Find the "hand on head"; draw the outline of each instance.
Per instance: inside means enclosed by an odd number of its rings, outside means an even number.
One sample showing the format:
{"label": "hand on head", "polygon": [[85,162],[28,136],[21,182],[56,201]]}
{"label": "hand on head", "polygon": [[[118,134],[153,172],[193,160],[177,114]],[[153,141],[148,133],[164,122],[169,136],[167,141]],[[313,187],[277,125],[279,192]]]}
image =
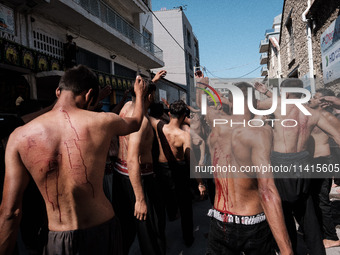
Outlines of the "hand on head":
{"label": "hand on head", "polygon": [[142,78],[142,77],[138,75],[136,78],[134,86],[134,91],[136,95],[136,97],[142,97],[146,94],[146,90],[147,90],[145,82]]}

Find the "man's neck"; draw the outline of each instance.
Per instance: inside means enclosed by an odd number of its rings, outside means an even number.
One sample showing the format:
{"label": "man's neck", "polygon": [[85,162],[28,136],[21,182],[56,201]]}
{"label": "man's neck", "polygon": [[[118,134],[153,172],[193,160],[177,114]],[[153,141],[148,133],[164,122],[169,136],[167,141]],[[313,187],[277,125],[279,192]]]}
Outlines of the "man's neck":
{"label": "man's neck", "polygon": [[183,119],[174,118],[170,118],[170,121],[168,125],[171,127],[175,127],[180,128],[181,125],[183,121],[181,120]]}
{"label": "man's neck", "polygon": [[68,108],[82,108],[79,101],[78,103],[76,99],[76,98],[72,92],[68,91],[63,91],[53,108],[53,109]]}

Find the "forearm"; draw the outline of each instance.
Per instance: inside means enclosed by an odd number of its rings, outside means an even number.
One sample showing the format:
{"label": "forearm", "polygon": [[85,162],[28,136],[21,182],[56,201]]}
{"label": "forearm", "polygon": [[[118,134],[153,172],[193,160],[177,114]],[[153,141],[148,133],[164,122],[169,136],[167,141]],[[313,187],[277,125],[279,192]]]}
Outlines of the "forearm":
{"label": "forearm", "polygon": [[19,214],[7,214],[1,210],[0,211],[0,255],[3,255],[12,254],[16,242],[18,231],[20,221],[21,217],[21,213]]}
{"label": "forearm", "polygon": [[[134,109],[132,117],[136,119],[136,120],[137,121],[139,128],[141,124],[143,119],[143,113],[144,105],[141,97],[137,97],[136,100]],[[137,131],[139,129],[138,127]]]}
{"label": "forearm", "polygon": [[128,164],[129,173],[129,177],[132,187],[134,191],[135,197],[137,202],[140,202],[145,200],[142,184],[141,174],[138,161],[133,160],[129,160],[127,166]]}
{"label": "forearm", "polygon": [[203,139],[202,140],[200,146],[200,159],[198,163],[200,164],[198,165],[203,165],[205,154],[205,143]]}
{"label": "forearm", "polygon": [[113,113],[119,114],[122,108],[123,107],[126,100],[125,96],[112,110]]}
{"label": "forearm", "polygon": [[268,188],[260,190],[261,202],[268,223],[270,227],[274,237],[280,250],[281,254],[292,254],[291,244],[285,224],[284,217],[281,204],[281,200],[276,189],[277,188],[273,189]]}

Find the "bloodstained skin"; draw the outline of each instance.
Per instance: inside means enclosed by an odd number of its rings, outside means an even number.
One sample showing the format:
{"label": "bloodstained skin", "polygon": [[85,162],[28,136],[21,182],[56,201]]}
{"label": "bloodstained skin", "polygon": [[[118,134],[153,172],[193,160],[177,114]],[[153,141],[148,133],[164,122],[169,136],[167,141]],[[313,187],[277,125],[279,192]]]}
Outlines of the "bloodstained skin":
{"label": "bloodstained skin", "polygon": [[[56,176],[56,187],[55,185],[56,193],[56,206],[58,210],[59,214],[59,221],[62,222],[61,217],[61,210],[59,204],[59,192],[58,187],[59,169],[59,165],[57,160],[52,160],[50,161],[49,162],[48,171],[46,172],[45,181],[45,187],[47,199],[52,205],[53,211],[55,210],[55,205],[53,201],[51,200],[50,199],[48,192],[48,179],[49,175],[55,174]],[[61,157],[61,154],[60,155]]]}
{"label": "bloodstained skin", "polygon": [[[228,191],[229,193],[228,186],[228,178],[223,177],[221,178],[220,178],[217,173],[215,176],[216,186],[216,190],[218,191],[217,196],[217,205],[218,205],[220,201],[222,196],[223,196],[225,202],[223,205],[223,207],[222,212],[228,214],[232,214],[231,212],[227,210],[227,205],[229,200],[228,197]],[[215,167],[218,163],[220,157],[220,153],[216,147],[214,151],[213,162],[213,164]],[[228,167],[228,159],[229,155],[226,155],[226,161]],[[227,220],[226,216],[225,218],[225,222]]]}

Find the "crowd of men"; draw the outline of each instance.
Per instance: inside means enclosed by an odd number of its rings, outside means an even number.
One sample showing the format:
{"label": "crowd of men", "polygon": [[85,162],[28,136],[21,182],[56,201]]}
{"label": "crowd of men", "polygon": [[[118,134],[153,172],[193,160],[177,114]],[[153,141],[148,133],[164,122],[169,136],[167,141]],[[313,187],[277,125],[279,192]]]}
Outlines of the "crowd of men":
{"label": "crowd of men", "polygon": [[[162,104],[155,104],[155,93],[158,80],[167,75],[164,70],[157,73],[151,82],[137,75],[132,92],[132,101],[125,102],[126,97],[110,112],[98,112],[98,102],[110,93],[110,89],[100,90],[96,75],[85,66],[80,65],[67,70],[62,78],[56,91],[57,101],[52,107],[21,117],[24,124],[8,134],[10,138],[3,139],[6,143],[4,187],[0,209],[0,254],[11,254],[20,250],[20,245],[30,246],[25,243],[25,232],[32,230],[20,223],[29,202],[40,193],[45,206],[37,206],[41,215],[46,211],[46,221],[40,215],[40,223],[34,224],[41,238],[35,249],[36,254],[128,254],[137,235],[141,254],[166,254],[166,216],[170,221],[181,217],[181,231],[184,244],[189,247],[194,243],[192,197],[194,191],[203,197],[208,193],[213,206],[207,213],[211,219],[206,251],[201,254],[277,254],[325,254],[325,248],[340,245],[332,218],[329,194],[332,183],[332,177],[319,178],[303,175],[294,175],[284,178],[269,172],[247,173],[215,173],[212,180],[204,180],[197,174],[194,180],[190,179],[189,165],[230,165],[239,169],[243,166],[295,166],[304,167],[314,164],[330,165],[336,164],[332,152],[340,143],[340,121],[333,113],[333,109],[340,109],[340,99],[326,89],[319,90],[305,107],[312,115],[305,115],[298,104],[287,104],[286,115],[281,112],[281,97],[272,93],[265,85],[257,83],[253,86],[245,82],[235,84],[245,95],[243,115],[237,115],[232,112],[238,103],[231,92],[228,98],[223,98],[220,106],[208,105],[206,116],[199,116],[199,110],[186,105],[181,99],[170,104],[163,100],[169,111],[164,110]],[[262,118],[252,113],[247,99],[252,98],[255,109],[270,109],[275,96],[279,98],[274,113],[275,119],[289,119],[296,126],[264,125],[260,127],[213,125],[216,118],[240,123]],[[299,100],[303,94],[293,90],[304,86],[299,79],[287,79],[281,83],[286,99]],[[202,94],[210,83],[199,70],[195,74],[198,87],[196,97],[197,106],[201,107]],[[263,101],[255,100],[253,94],[248,94],[248,88],[255,88],[269,98]],[[306,250],[298,249],[298,232],[302,234]],[[33,179],[37,193],[25,195],[26,188],[31,186]],[[47,232],[42,230],[45,223]],[[198,152],[192,154],[193,147]]]}

